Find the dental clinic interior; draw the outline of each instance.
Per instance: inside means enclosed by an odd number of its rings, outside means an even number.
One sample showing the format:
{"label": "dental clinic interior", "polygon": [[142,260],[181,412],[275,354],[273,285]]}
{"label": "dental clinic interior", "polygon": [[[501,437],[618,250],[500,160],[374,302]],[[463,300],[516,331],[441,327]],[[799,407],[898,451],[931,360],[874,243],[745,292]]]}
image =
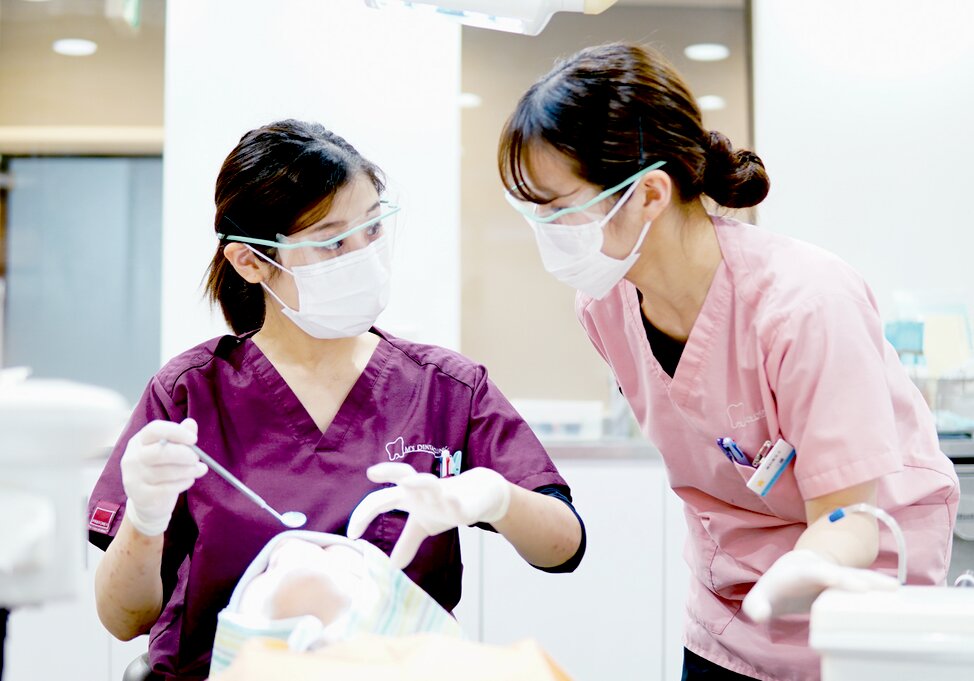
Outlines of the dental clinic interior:
{"label": "dental clinic interior", "polygon": [[[956,0],[0,0],[0,604],[3,681],[149,681],[157,679],[535,679],[639,681],[758,678],[767,681],[931,681],[974,678],[974,233],[969,207],[974,159],[974,3]],[[679,369],[738,346],[739,373],[763,380],[759,404],[658,368],[654,318],[639,317],[682,272],[652,259],[671,223],[653,212],[618,253],[609,248],[629,210],[654,210],[650,192],[681,201],[676,156],[598,181],[573,154],[614,154],[614,144],[599,145],[601,120],[622,120],[638,96],[586,113],[589,125],[537,129],[628,78],[609,68],[570,82],[573,71],[622,49],[664,58],[693,94],[682,106],[771,180],[765,200],[701,204],[719,227],[712,286],[751,293],[733,308],[771,348],[796,325],[761,313],[789,280],[830,292],[853,270],[869,288],[854,308],[876,322],[865,332],[826,303],[778,357],[751,366],[745,334],[702,344],[719,302],[708,296],[681,348]],[[265,411],[253,411],[243,373],[203,389],[202,349],[242,373],[259,346],[272,361],[274,345],[230,328],[213,295],[214,254],[232,264],[286,335],[311,348],[371,337],[378,353],[412,353],[401,369],[482,401],[468,428],[490,447],[379,432],[382,422],[406,416],[433,425],[468,418],[469,405],[410,379],[395,386],[367,365],[345,398],[363,403],[327,415],[347,430],[328,456],[374,451],[376,466],[331,463],[361,505],[327,530],[304,503],[324,482],[306,468],[275,460],[282,489],[236,464],[284,436],[267,425],[292,408],[268,388]],[[924,531],[945,536],[937,579],[917,582],[904,568],[928,546],[912,515],[888,504],[879,468],[880,493],[829,505],[820,523],[868,525],[889,560],[843,567],[875,582],[801,568],[822,577],[803,610],[780,614],[773,598],[808,585],[786,571],[808,534],[772,555],[784,524],[806,531],[761,484],[802,492],[806,510],[826,488],[803,472],[817,441],[833,443],[821,470],[850,471],[857,464],[840,443],[880,429],[855,359],[863,332],[888,360],[883,370],[913,407],[896,409],[889,423],[901,434],[905,418],[927,425],[946,500]],[[297,237],[301,230],[257,224],[258,208],[220,213],[237,198],[251,157],[227,155],[274,122],[311,121],[348,141],[340,156],[374,181],[352,185],[379,197],[340,237]],[[283,531],[332,551],[331,542],[355,554],[354,595],[335,625],[307,613],[295,627],[243,629],[247,577],[301,556],[266,557]],[[162,620],[120,638],[106,614],[128,597],[120,539],[128,552],[163,551]],[[358,274],[337,280],[359,297],[313,285],[327,270],[307,259],[363,236],[382,240],[395,221],[385,300],[368,299],[371,271],[356,254],[335,256]],[[435,575],[420,579],[398,552],[421,524],[425,549],[458,535],[451,557],[459,602],[444,607]],[[193,474],[173,496],[153,537],[152,462],[168,452],[190,457]],[[203,548],[165,573],[178,521],[208,539],[207,566],[237,559],[232,579],[203,576]],[[316,302],[324,319],[368,301],[376,311],[358,331],[317,333],[305,312]],[[571,529],[569,547],[545,563],[516,538],[544,531],[557,519]],[[128,439],[149,417],[154,394],[196,422]],[[167,625],[204,640],[205,664],[182,677],[169,653],[184,645]],[[812,385],[802,418],[819,430],[789,444],[789,389]],[[213,540],[213,519],[191,501],[208,493],[253,521],[228,520]],[[609,294],[566,284],[582,265],[616,274]],[[716,500],[690,482],[710,470],[725,471],[737,494]],[[698,420],[654,415],[679,398],[724,430],[701,430]],[[662,130],[642,118],[629,137],[642,160]],[[402,539],[362,547],[369,535],[398,513]],[[385,629],[366,629],[365,592],[384,602]],[[772,594],[765,624],[745,599],[755,582]],[[769,244],[752,251],[725,236],[742,224]],[[771,431],[757,457],[740,438],[767,422]],[[830,382],[828,359],[842,355],[854,380]],[[582,231],[596,240],[586,259],[568,257]],[[205,398],[219,405],[219,425],[192,408]],[[567,177],[592,191],[553,199]],[[243,536],[257,523],[270,528],[251,551]],[[569,159],[564,175],[537,175],[554,158]],[[314,218],[345,209],[344,188]],[[533,504],[524,528],[508,530],[522,504]],[[494,510],[463,514],[464,501],[476,498]],[[260,189],[246,206],[271,205],[271,189]],[[780,278],[754,282],[741,274],[757,268]],[[628,341],[606,334],[635,318]],[[308,383],[280,369],[299,397]],[[290,170],[256,175],[267,188]],[[627,285],[633,296],[616,309],[614,293]],[[531,459],[541,472],[518,488]],[[724,674],[693,675],[697,661]],[[646,82],[635,78],[619,91],[636,93]],[[224,433],[226,447],[209,444],[208,433]],[[845,404],[832,424],[815,420]],[[736,529],[758,516],[765,529]],[[191,594],[218,601],[196,609]]]}

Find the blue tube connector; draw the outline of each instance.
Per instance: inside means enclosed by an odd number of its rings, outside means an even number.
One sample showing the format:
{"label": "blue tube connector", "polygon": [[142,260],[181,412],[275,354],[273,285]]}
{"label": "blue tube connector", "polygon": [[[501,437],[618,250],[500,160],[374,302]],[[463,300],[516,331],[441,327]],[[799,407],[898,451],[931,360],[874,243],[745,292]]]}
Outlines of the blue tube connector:
{"label": "blue tube connector", "polygon": [[828,518],[830,522],[836,522],[850,513],[864,513],[871,515],[884,523],[890,530],[896,543],[898,555],[897,577],[900,584],[905,584],[906,580],[907,560],[907,552],[904,535],[896,520],[887,512],[870,504],[860,503],[838,508],[829,514]]}

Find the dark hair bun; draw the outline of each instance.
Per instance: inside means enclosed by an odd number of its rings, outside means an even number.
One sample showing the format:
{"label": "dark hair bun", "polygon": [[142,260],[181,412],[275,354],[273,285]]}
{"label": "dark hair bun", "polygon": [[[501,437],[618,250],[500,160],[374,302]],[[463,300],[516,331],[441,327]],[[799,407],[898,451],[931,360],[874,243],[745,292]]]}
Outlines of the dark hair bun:
{"label": "dark hair bun", "polygon": [[706,156],[706,162],[704,176],[704,193],[712,198],[719,205],[731,208],[741,208],[755,206],[765,198],[770,188],[770,181],[762,161],[757,155],[748,150],[735,150],[729,139],[720,132],[710,130]]}

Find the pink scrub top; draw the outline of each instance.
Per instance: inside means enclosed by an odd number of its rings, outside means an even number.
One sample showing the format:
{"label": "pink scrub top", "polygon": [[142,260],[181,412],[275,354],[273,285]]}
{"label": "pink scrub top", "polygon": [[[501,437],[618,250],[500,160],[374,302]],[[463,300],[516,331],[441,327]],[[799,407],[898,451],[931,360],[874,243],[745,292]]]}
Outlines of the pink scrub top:
{"label": "pink scrub top", "polygon": [[[403,340],[373,329],[382,338],[327,430],[323,434],[275,368],[250,338],[231,336],[214,339],[175,357],[151,380],[91,494],[88,511],[90,540],[105,549],[120,526],[126,504],[119,464],[128,439],[152,419],[178,421],[192,416],[199,424],[198,445],[280,511],[301,511],[308,516],[307,530],[345,535],[349,515],[363,497],[382,486],[367,480],[365,469],[381,461],[402,461],[426,473],[440,470],[436,455],[444,448],[462,452],[462,469],[488,466],[527,490],[557,486],[569,497],[569,490],[537,438],[492,382],[483,367],[450,350]],[[149,658],[154,672],[165,678],[200,679],[207,677],[218,612],[225,607],[240,576],[269,539],[286,528],[211,470],[181,496],[165,537],[162,570],[164,609],[149,633]],[[454,529],[427,539],[405,573],[450,612],[460,599],[462,567],[458,534]],[[389,554],[402,531],[407,515],[397,510],[378,516],[363,537]]]}
{"label": "pink scrub top", "polygon": [[[692,573],[684,641],[688,649],[727,669],[765,681],[809,681],[819,678],[819,658],[808,646],[808,617],[788,617],[757,625],[740,612],[742,597],[779,556],[790,550],[806,527],[805,501],[878,478],[878,505],[891,513],[903,528],[908,548],[908,581],[912,584],[941,584],[946,577],[959,492],[953,465],[940,450],[931,411],[903,369],[893,348],[885,341],[879,312],[870,290],[859,275],[838,258],[814,246],[729,219],[712,218],[723,257],[672,379],[659,365],[646,338],[636,286],[624,279],[601,301],[579,294],[576,313],[594,345],[610,366],[645,435],[661,452],[672,488],[684,501],[689,534],[684,553]],[[718,437],[732,437],[751,458],[766,440],[784,439],[796,448],[796,459],[763,499],[744,485],[754,469],[731,462],[715,444]],[[875,568],[895,575],[896,551],[891,535],[880,524],[881,548]]]}

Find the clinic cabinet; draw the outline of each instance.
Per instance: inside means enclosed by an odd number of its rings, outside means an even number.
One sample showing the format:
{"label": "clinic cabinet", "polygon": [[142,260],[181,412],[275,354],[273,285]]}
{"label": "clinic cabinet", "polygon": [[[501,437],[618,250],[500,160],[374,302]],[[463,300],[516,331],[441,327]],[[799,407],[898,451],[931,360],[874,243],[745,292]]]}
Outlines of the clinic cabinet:
{"label": "clinic cabinet", "polygon": [[550,447],[558,468],[571,487],[576,507],[586,524],[589,547],[581,564],[574,574],[548,574],[529,567],[499,535],[467,529],[462,535],[465,559],[464,596],[456,615],[467,632],[487,643],[508,643],[524,638],[535,638],[575,681],[679,679],[682,667],[682,636],[688,575],[682,555],[686,532],[682,503],[668,487],[665,471],[655,451],[645,444],[624,446]]}

